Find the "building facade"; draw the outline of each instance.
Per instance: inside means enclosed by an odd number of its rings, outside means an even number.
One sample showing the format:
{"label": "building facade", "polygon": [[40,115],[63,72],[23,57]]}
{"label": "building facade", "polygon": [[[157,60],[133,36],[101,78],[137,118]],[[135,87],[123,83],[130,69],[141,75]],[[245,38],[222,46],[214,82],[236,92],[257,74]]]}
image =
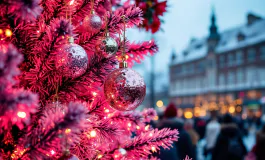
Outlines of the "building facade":
{"label": "building facade", "polygon": [[229,112],[233,114],[239,113],[245,116],[260,116],[262,111],[262,101],[260,101],[265,94],[265,20],[258,16],[251,13],[247,15],[247,23],[241,26],[230,29],[220,33],[218,32],[218,28],[215,22],[216,18],[214,12],[211,17],[211,25],[209,28],[209,35],[200,39],[192,39],[185,50],[180,54],[173,53],[170,68],[170,82],[169,93],[171,101],[175,102],[187,115],[201,116],[205,116],[209,110],[213,109],[220,110],[221,113]]}

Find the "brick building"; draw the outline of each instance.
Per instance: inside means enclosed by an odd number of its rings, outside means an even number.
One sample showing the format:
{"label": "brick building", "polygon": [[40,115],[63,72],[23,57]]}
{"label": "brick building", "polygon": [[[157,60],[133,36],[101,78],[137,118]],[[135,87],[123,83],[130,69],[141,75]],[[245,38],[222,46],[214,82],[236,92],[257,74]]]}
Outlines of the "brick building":
{"label": "brick building", "polygon": [[208,35],[200,39],[191,39],[186,49],[180,54],[172,53],[172,59],[170,67],[170,84],[169,91],[170,99],[178,105],[186,115],[186,117],[197,116],[206,116],[208,109],[218,109],[222,113],[230,112],[234,114],[243,112],[243,116],[252,116],[250,115],[261,116],[262,104],[260,100],[265,94],[265,19],[251,13],[247,14],[247,20],[246,24],[227,30],[223,32],[219,32],[216,23],[216,19],[214,11],[211,16],[211,24]]}

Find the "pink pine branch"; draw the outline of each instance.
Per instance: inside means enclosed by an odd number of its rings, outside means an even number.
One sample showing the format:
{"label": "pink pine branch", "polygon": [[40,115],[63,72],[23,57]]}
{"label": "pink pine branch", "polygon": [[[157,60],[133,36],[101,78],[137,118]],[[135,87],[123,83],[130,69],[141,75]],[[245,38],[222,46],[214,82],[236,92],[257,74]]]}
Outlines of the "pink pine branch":
{"label": "pink pine branch", "polygon": [[[134,61],[138,63],[140,63],[144,60],[145,56],[148,56],[148,52],[150,55],[154,55],[154,53],[158,52],[158,47],[155,43],[154,40],[150,40],[145,42],[136,44],[137,43],[132,43],[127,45],[128,47],[127,52],[126,50],[126,55],[128,55],[128,60],[127,58],[128,63],[132,65]],[[121,52],[118,53],[121,54]]]}
{"label": "pink pine branch", "polygon": [[[49,149],[47,152],[46,148],[53,149],[57,151],[58,153],[62,153],[62,150],[66,148],[63,148],[69,146],[79,141],[79,135],[83,129],[87,127],[86,121],[87,117],[87,112],[86,108],[82,105],[77,103],[69,103],[69,104],[65,113],[60,110],[47,110],[42,117],[40,127],[30,132],[32,133],[23,139],[24,144],[30,144],[24,153],[21,158],[25,157],[32,158],[38,158],[42,159],[44,158],[48,158],[47,155],[50,151]],[[65,145],[62,149],[61,145]]]}
{"label": "pink pine branch", "polygon": [[145,132],[138,136],[132,139],[132,141],[122,147],[123,148],[127,151],[127,158],[136,158],[145,157],[150,154],[151,154],[150,149],[151,151],[153,146],[158,151],[160,146],[166,149],[170,149],[169,148],[174,141],[177,141],[179,132],[176,130],[165,129],[167,128],[160,130],[155,129],[148,132]]}

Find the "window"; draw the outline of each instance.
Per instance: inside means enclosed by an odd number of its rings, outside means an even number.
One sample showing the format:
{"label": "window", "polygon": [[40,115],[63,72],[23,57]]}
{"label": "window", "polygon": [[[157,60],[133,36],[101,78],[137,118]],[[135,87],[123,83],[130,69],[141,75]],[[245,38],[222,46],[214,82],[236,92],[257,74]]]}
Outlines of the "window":
{"label": "window", "polygon": [[198,72],[200,73],[204,71],[204,63],[202,62],[198,62],[200,63],[197,63]]}
{"label": "window", "polygon": [[260,58],[263,60],[265,60],[265,46],[262,46],[260,50],[261,56]]}
{"label": "window", "polygon": [[219,81],[218,79],[219,83],[218,81],[219,85],[220,86],[221,86],[225,84],[225,78],[224,74],[220,73],[219,76]]}
{"label": "window", "polygon": [[242,51],[238,51],[236,54],[236,64],[239,65],[243,63],[243,52]]}
{"label": "window", "polygon": [[228,53],[228,66],[233,66],[235,62],[234,61],[234,54],[230,53],[229,55]]}
{"label": "window", "polygon": [[238,69],[236,74],[237,78],[237,83],[240,83],[244,82],[244,76],[243,69],[241,68],[239,69]]}
{"label": "window", "polygon": [[219,66],[220,68],[224,68],[225,64],[225,59],[224,55],[221,55],[219,58]]}
{"label": "window", "polygon": [[235,82],[235,76],[234,72],[229,72],[228,75],[228,84],[234,84]]}
{"label": "window", "polygon": [[252,48],[248,50],[248,52],[247,56],[248,62],[254,62],[256,59],[256,54],[255,49]]}

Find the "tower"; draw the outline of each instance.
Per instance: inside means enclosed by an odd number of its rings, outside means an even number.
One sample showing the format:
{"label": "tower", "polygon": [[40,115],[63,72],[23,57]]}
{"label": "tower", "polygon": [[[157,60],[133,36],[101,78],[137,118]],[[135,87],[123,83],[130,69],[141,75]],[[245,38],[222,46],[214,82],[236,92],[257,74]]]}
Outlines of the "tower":
{"label": "tower", "polygon": [[211,23],[210,27],[209,28],[209,35],[207,40],[208,46],[208,52],[213,52],[218,43],[220,39],[220,36],[218,32],[218,28],[216,24],[216,19],[215,10],[213,6],[212,8]]}

